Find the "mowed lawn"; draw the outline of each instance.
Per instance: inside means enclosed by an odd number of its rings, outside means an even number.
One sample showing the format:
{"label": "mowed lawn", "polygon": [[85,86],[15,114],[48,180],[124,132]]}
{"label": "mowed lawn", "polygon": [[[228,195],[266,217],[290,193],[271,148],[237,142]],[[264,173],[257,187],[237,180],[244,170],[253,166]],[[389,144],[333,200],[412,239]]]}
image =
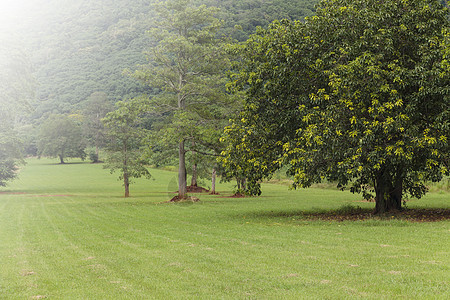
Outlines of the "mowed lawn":
{"label": "mowed lawn", "polygon": [[[0,188],[0,299],[358,299],[450,299],[450,221],[421,223],[394,219],[340,222],[312,220],[305,217],[304,213],[349,206],[373,207],[374,203],[362,203],[358,195],[327,189],[313,189],[290,191],[285,185],[263,184],[263,196],[251,198],[230,198],[232,184],[219,184],[219,196],[198,194],[201,203],[163,203],[174,195],[177,173],[152,169],[153,180],[138,180],[131,187],[131,198],[124,198],[121,183],[100,165],[81,163],[58,165],[56,160],[30,159],[17,180],[5,188]],[[431,193],[422,200],[408,202],[408,207],[436,207],[449,208],[450,193]]]}

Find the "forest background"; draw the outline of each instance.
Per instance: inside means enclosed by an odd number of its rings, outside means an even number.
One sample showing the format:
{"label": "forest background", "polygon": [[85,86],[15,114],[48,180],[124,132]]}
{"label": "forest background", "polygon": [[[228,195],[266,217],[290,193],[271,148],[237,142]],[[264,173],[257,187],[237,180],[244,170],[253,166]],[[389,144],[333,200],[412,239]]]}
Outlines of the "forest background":
{"label": "forest background", "polygon": [[[151,48],[150,39],[146,32],[154,21],[155,14],[151,4],[156,1],[114,1],[110,0],[96,1],[36,1],[24,8],[23,17],[10,21],[6,30],[0,31],[0,38],[3,45],[9,45],[10,51],[15,51],[30,63],[36,86],[36,92],[32,102],[33,110],[28,120],[36,126],[53,113],[73,113],[82,109],[88,98],[95,92],[103,92],[111,103],[148,92],[138,81],[123,74],[124,69],[135,70],[138,65],[146,62],[143,52]],[[301,19],[314,13],[315,0],[277,1],[252,0],[234,1],[195,0],[194,5],[204,4],[219,7],[218,18],[224,21],[222,32],[239,41],[246,40],[258,25],[264,27],[277,18]]]}

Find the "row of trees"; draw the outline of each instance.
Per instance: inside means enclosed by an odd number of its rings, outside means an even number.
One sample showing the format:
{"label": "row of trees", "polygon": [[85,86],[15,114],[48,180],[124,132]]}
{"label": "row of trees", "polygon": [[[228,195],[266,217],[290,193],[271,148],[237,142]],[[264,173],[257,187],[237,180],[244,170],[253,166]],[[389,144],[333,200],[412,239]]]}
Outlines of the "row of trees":
{"label": "row of trees", "polygon": [[[152,88],[160,88],[162,93],[144,100],[142,113],[158,116],[160,121],[151,125],[153,149],[178,148],[179,176],[179,198],[186,197],[186,153],[215,155],[225,147],[218,157],[227,170],[227,177],[237,178],[239,187],[249,194],[260,194],[259,182],[282,167],[287,167],[289,175],[294,178],[293,187],[306,187],[323,180],[336,182],[339,187],[363,194],[365,198],[375,197],[377,214],[401,208],[404,193],[420,199],[426,192],[425,180],[438,181],[448,174],[449,152],[448,142],[449,128],[448,24],[448,12],[438,1],[416,0],[407,2],[346,0],[321,2],[317,9],[317,15],[300,22],[285,21],[273,23],[266,31],[262,29],[243,44],[228,47],[231,51],[223,52],[223,42],[217,38],[218,21],[213,8],[190,6],[190,1],[166,1],[158,10],[161,22],[151,32],[157,46],[148,53],[150,63],[134,73],[134,77]],[[231,95],[224,90],[223,73],[230,68],[231,53],[235,67],[228,88],[236,93]],[[244,108],[226,129],[220,143],[218,139],[228,116],[241,107],[240,96],[244,98]],[[192,178],[196,178],[196,162],[194,162]]]}
{"label": "row of trees", "polygon": [[[191,185],[196,186],[199,170],[204,160],[215,165],[212,159],[205,158],[199,159],[200,156],[217,156],[221,149],[217,143],[230,114],[237,109],[234,98],[225,91],[225,73],[229,66],[230,59],[225,51],[225,40],[217,38],[220,21],[214,16],[218,9],[202,5],[197,7],[185,0],[177,0],[155,4],[155,10],[158,15],[157,21],[149,33],[155,45],[146,54],[150,63],[129,74],[151,90],[156,90],[153,95],[146,95],[117,103],[114,111],[107,114],[101,125],[97,123],[105,114],[97,108],[96,96],[87,102],[81,119],[84,119],[93,141],[98,141],[104,131],[102,124],[106,127],[105,149],[108,154],[105,166],[113,171],[118,170],[125,187],[125,196],[129,196],[129,187],[132,177],[151,176],[143,166],[147,161],[159,162],[161,157],[171,157],[177,147],[179,167],[179,199],[185,198],[187,193],[187,157],[189,153],[193,172]],[[85,157],[81,121],[77,119],[78,115],[50,117],[41,127],[41,136],[39,140],[40,154],[58,156],[62,164],[64,157]],[[151,147],[144,149],[144,138]]]}
{"label": "row of trees", "polygon": [[[395,1],[359,0],[322,1],[317,8],[317,14],[303,22],[285,20],[275,22],[267,29],[261,29],[246,42],[232,45],[218,34],[221,23],[215,16],[217,11],[214,7],[195,6],[188,0],[170,0],[155,5],[158,20],[149,32],[153,47],[146,53],[148,62],[129,74],[143,85],[150,92],[140,97],[118,103],[115,110],[107,114],[103,121],[109,133],[106,148],[110,154],[107,166],[113,171],[119,169],[128,196],[130,178],[150,175],[143,165],[149,162],[158,163],[163,158],[178,156],[179,200],[187,195],[187,162],[191,164],[194,186],[202,162],[209,164],[214,174],[216,156],[225,168],[224,178],[237,178],[241,189],[248,194],[260,194],[260,182],[284,166],[294,180],[293,187],[307,187],[316,182],[327,180],[376,200],[376,213],[400,208],[404,193],[420,198],[426,191],[425,180],[437,181],[449,173],[449,50],[448,13],[438,1],[426,0]],[[77,122],[77,117],[71,116],[71,122]]]}

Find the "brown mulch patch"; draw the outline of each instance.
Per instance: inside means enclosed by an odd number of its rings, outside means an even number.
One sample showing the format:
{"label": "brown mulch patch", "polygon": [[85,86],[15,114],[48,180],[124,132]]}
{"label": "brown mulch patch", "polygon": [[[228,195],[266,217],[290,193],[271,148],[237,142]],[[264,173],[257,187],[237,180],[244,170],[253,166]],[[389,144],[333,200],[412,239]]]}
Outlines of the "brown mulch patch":
{"label": "brown mulch patch", "polygon": [[399,211],[395,211],[383,214],[374,215],[372,209],[355,208],[351,210],[341,211],[340,210],[327,212],[309,213],[304,214],[305,217],[313,220],[340,221],[351,221],[374,220],[387,220],[391,219],[402,220],[413,222],[434,222],[448,220],[450,219],[450,209],[431,208],[415,209],[406,209]]}
{"label": "brown mulch patch", "polygon": [[[218,198],[243,198],[247,197],[246,195],[238,193],[228,196],[222,196]],[[217,195],[219,195],[218,193]]]}
{"label": "brown mulch patch", "polygon": [[23,270],[21,272],[21,276],[29,276],[37,274],[33,271]]}
{"label": "brown mulch patch", "polygon": [[192,193],[199,193],[208,192],[210,191],[202,187],[196,186],[187,186],[187,192]]}
{"label": "brown mulch patch", "polygon": [[166,202],[168,203],[179,202],[199,202],[200,200],[199,198],[192,196],[181,197],[177,195],[170,200]]}
{"label": "brown mulch patch", "polygon": [[244,198],[247,196],[245,195],[240,193],[237,193],[233,194],[234,195],[227,197],[230,198]]}
{"label": "brown mulch patch", "polygon": [[[365,199],[358,201],[355,202],[369,203],[373,202],[374,203],[376,202],[375,198],[371,198],[369,199]],[[415,201],[415,199],[402,199],[402,202],[408,202]]]}

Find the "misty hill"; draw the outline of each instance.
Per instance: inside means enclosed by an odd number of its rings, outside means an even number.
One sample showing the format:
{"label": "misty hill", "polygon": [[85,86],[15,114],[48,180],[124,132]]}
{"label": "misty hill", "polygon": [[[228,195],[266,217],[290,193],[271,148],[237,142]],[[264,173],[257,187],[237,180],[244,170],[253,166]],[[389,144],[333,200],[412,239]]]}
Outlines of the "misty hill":
{"label": "misty hill", "polygon": [[[28,18],[19,24],[20,31],[27,45],[34,68],[34,73],[38,84],[36,96],[37,97],[35,119],[53,112],[67,112],[79,109],[81,104],[93,93],[98,91],[105,92],[111,102],[142,93],[144,89],[138,82],[122,74],[124,69],[135,69],[136,65],[145,63],[143,51],[151,46],[146,30],[152,25],[154,15],[151,4],[155,0],[101,0],[97,1],[87,0],[72,1],[66,0],[38,0]],[[291,1],[277,0],[195,0],[196,4],[212,5],[221,8],[219,16],[224,22],[223,33],[241,41],[246,39],[259,26],[266,26],[275,19],[301,19],[313,13],[315,0],[295,0]],[[235,25],[241,26],[242,31],[236,31]]]}

